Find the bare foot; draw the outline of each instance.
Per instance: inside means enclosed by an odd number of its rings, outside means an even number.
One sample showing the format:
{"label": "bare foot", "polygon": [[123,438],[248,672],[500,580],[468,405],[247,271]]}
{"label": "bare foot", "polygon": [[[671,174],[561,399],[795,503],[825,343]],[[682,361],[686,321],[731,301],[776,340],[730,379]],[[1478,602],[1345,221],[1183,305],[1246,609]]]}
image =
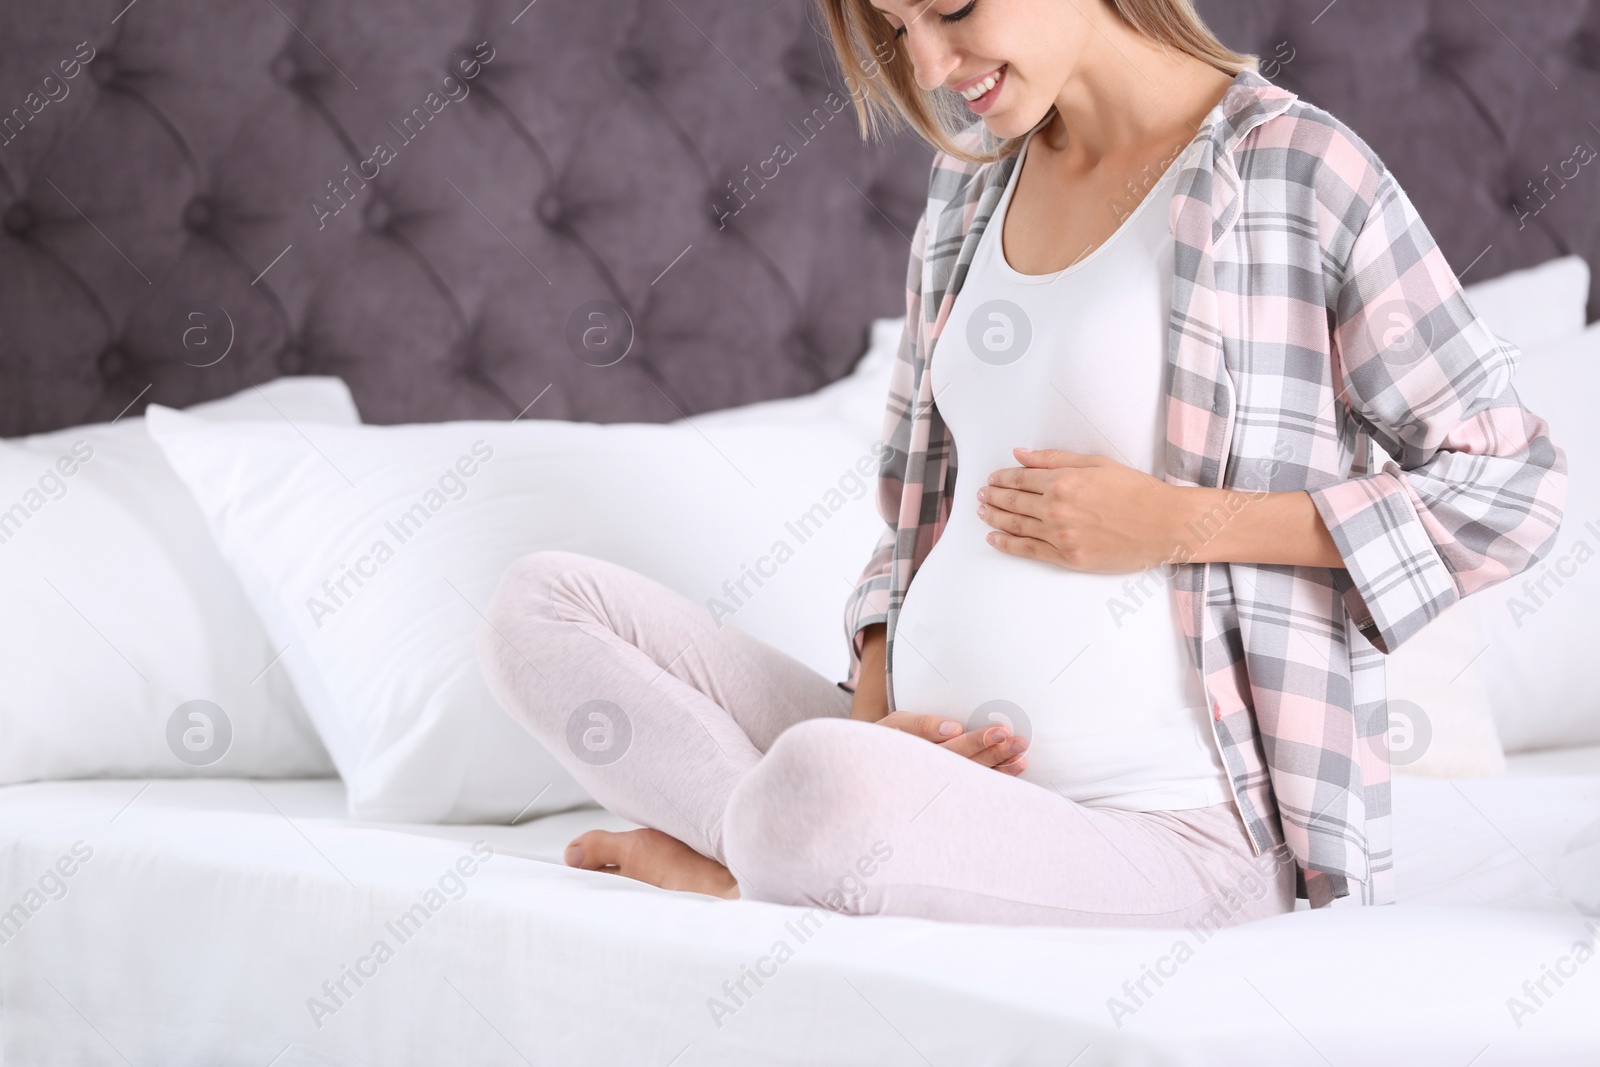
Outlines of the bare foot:
{"label": "bare foot", "polygon": [[644,828],[620,833],[598,830],[585,832],[568,845],[564,859],[569,866],[618,874],[666,889],[693,892],[732,899],[740,896],[736,881],[726,867],[700,854],[684,843],[658,830]]}

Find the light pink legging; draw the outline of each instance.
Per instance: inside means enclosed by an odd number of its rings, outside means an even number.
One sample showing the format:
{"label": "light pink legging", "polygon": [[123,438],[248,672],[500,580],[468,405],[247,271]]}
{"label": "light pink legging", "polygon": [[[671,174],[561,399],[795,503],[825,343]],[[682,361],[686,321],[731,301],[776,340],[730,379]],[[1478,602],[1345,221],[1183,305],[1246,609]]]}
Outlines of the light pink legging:
{"label": "light pink legging", "polygon": [[1291,911],[1295,903],[1294,867],[1284,847],[1255,856],[1233,802],[1189,810],[1136,812],[1085,806],[901,731],[848,718],[852,695],[792,657],[710,616],[708,611],[646,576],[606,561],[569,552],[543,551],[518,559],[505,573],[477,633],[479,660],[496,699],[549,749],[601,805],[630,821],[665,832],[729,867],[746,898],[860,914],[896,914],[968,922],[1078,926],[1226,926]]}

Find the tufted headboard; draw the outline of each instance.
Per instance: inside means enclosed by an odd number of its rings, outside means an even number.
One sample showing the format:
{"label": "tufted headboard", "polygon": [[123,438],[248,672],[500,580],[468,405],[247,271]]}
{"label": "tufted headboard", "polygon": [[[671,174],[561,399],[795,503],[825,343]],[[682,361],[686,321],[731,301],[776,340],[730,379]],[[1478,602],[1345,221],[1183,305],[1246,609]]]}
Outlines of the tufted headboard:
{"label": "tufted headboard", "polygon": [[[283,374],[336,374],[348,381],[367,422],[516,417],[647,422],[814,390],[846,373],[862,350],[871,318],[902,313],[907,242],[923,202],[930,151],[905,135],[881,145],[861,145],[810,0],[228,0],[55,0],[0,7],[0,436],[33,432],[220,396]],[[1600,267],[1600,163],[1573,164],[1575,145],[1600,146],[1600,1],[1561,0],[1201,0],[1202,11],[1230,44],[1263,56],[1265,74],[1347,120],[1397,172],[1457,270],[1471,282],[1572,251]]]}

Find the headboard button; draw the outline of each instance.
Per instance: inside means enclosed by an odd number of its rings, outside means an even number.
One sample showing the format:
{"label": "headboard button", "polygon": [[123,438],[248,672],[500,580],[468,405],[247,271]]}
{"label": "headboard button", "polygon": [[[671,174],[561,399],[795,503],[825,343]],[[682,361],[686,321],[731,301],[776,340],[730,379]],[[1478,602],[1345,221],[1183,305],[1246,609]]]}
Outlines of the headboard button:
{"label": "headboard button", "polygon": [[791,329],[784,337],[781,344],[786,360],[792,364],[801,364],[810,362],[816,358],[817,349],[806,329],[802,325]]}
{"label": "headboard button", "polygon": [[4,229],[13,236],[25,237],[38,226],[38,215],[31,206],[23,202],[17,202],[9,206],[4,213],[3,220]]}
{"label": "headboard button", "polygon": [[1574,35],[1569,46],[1571,61],[1576,65],[1587,69],[1600,71],[1600,30],[1582,30]]}
{"label": "headboard button", "polygon": [[299,68],[293,56],[286,51],[276,56],[271,62],[270,69],[272,76],[282,83],[291,84],[296,80],[299,74]]}
{"label": "headboard button", "polygon": [[825,87],[827,83],[824,77],[818,73],[813,65],[814,52],[797,49],[791,49],[784,54],[781,65],[785,76],[797,87],[804,89]]}
{"label": "headboard button", "polygon": [[563,227],[567,219],[568,209],[558,193],[552,190],[547,190],[538,197],[536,204],[536,212],[539,218],[551,229],[559,229]]}
{"label": "headboard button", "polygon": [[202,231],[208,229],[214,221],[215,215],[213,206],[209,198],[203,195],[197,195],[188,202],[184,209],[182,219],[183,226],[190,231]]}
{"label": "headboard button", "polygon": [[119,72],[115,58],[108,48],[95,55],[89,67],[96,83],[102,86],[108,85],[115,80]]}
{"label": "headboard button", "polygon": [[1445,41],[1436,34],[1429,32],[1423,34],[1417,39],[1414,50],[1418,63],[1422,66],[1431,70],[1447,67],[1450,56],[1450,51]]}
{"label": "headboard button", "polygon": [[113,344],[102,351],[97,360],[97,370],[101,377],[108,380],[121,376],[127,368],[128,358],[122,349]]}
{"label": "headboard button", "polygon": [[372,199],[363,210],[363,220],[370,229],[381,232],[389,229],[394,221],[395,213],[387,201],[380,196]]}
{"label": "headboard button", "polygon": [[735,190],[739,187],[733,183],[732,176],[724,175],[721,185],[713,185],[707,194],[709,200],[712,220],[716,225],[717,232],[725,234],[733,229],[737,215],[741,213],[746,203]]}
{"label": "headboard button", "polygon": [[655,79],[655,72],[651,64],[639,48],[629,45],[618,49],[615,54],[616,67],[624,78],[642,86],[647,85]]}
{"label": "headboard button", "polygon": [[277,366],[283,373],[291,375],[303,373],[307,361],[303,350],[292,345],[281,350],[275,357],[275,362]]}

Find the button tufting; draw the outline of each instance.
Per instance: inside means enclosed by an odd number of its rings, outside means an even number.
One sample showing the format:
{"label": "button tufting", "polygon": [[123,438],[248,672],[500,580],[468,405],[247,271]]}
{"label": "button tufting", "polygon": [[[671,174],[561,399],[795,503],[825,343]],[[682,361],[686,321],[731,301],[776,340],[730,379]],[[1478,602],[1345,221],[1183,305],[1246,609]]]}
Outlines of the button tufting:
{"label": "button tufting", "polygon": [[810,334],[802,327],[795,327],[784,337],[781,346],[787,360],[795,364],[810,362],[815,358],[817,347],[813,344]]}
{"label": "button tufting", "polygon": [[712,186],[707,195],[710,202],[712,219],[716,224],[715,232],[726,235],[732,232],[736,216],[742,211],[745,204],[726,183],[721,186]]}
{"label": "button tufting", "polygon": [[89,68],[96,83],[102,86],[110,84],[119,74],[113,54],[107,49],[101,51],[93,57],[93,62],[89,64]]}
{"label": "button tufting", "polygon": [[567,219],[567,210],[566,206],[558,194],[552,190],[547,190],[538,197],[536,204],[536,212],[539,218],[551,229],[561,228]]}
{"label": "button tufting", "polygon": [[784,54],[781,65],[785,76],[795,85],[802,88],[823,87],[826,83],[824,77],[818,73],[813,62],[816,53],[797,49],[792,49]]}
{"label": "button tufting", "polygon": [[214,220],[215,214],[211,200],[205,195],[197,195],[190,200],[183,210],[182,223],[185,228],[191,231],[202,231],[210,227]]}
{"label": "button tufting", "polygon": [[1569,53],[1571,60],[1575,65],[1591,70],[1600,71],[1600,30],[1583,30],[1574,35],[1569,44]]}
{"label": "button tufting", "polygon": [[376,197],[367,204],[363,211],[363,219],[368,227],[376,231],[384,231],[390,228],[395,219],[395,213],[386,200],[381,197]]}
{"label": "button tufting", "polygon": [[279,369],[286,374],[301,374],[307,364],[305,353],[299,348],[292,345],[281,350],[276,356],[274,361]]}
{"label": "button tufting", "polygon": [[97,368],[99,373],[103,378],[112,379],[122,375],[127,368],[128,358],[122,349],[113,344],[102,351],[97,360]]}
{"label": "button tufting", "polygon": [[1438,69],[1449,65],[1454,50],[1442,36],[1428,31],[1419,36],[1414,46],[1414,52],[1420,65],[1429,68]]}
{"label": "button tufting", "polygon": [[629,45],[619,48],[615,54],[617,68],[624,78],[641,85],[647,85],[656,78],[656,72],[652,63],[638,47]]}
{"label": "button tufting", "polygon": [[38,226],[38,215],[31,206],[23,202],[17,202],[9,206],[4,213],[3,222],[4,229],[13,236],[22,237],[32,232]]}
{"label": "button tufting", "polygon": [[749,175],[755,173],[753,167],[748,174],[742,174],[737,171],[728,171],[714,177],[713,191],[715,195],[727,201],[731,207],[737,208],[744,202],[743,196],[753,197],[761,188],[759,183],[751,180]]}
{"label": "button tufting", "polygon": [[[468,42],[459,46],[446,58],[445,69],[452,76],[459,76],[471,82],[489,69],[478,57],[478,43]],[[493,53],[489,53],[492,59]]]}
{"label": "button tufting", "polygon": [[472,381],[482,381],[486,376],[484,369],[487,354],[480,345],[482,339],[480,323],[469,323],[452,351],[447,366],[448,373]]}
{"label": "button tufting", "polygon": [[1504,204],[1514,213],[1521,213],[1523,199],[1529,195],[1525,182],[1526,177],[1520,177],[1513,171],[1508,171],[1502,175],[1497,185],[1490,185],[1491,190],[1497,188],[1499,201]]}
{"label": "button tufting", "polygon": [[300,74],[299,67],[292,54],[285,52],[276,56],[271,62],[270,69],[272,76],[282,83],[289,84],[294,82]]}

